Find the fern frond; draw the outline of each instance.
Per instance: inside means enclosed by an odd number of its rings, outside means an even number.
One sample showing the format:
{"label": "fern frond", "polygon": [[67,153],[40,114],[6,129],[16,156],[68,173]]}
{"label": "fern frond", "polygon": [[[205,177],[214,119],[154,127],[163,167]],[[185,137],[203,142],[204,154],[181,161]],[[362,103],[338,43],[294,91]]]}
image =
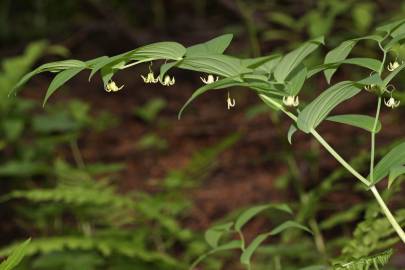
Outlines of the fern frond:
{"label": "fern frond", "polygon": [[373,256],[365,257],[351,261],[347,263],[334,266],[333,270],[367,270],[371,268],[369,267],[374,267],[374,269],[379,270],[379,267],[382,267],[386,265],[391,257],[393,253],[392,249],[382,252],[384,253],[377,254]]}
{"label": "fern frond", "polygon": [[[119,237],[115,234],[113,235],[101,235],[88,237],[84,236],[66,236],[50,237],[33,239],[26,250],[26,255],[30,256],[38,254],[46,254],[54,252],[74,250],[79,251],[94,251],[98,252],[104,256],[122,255],[127,257],[139,259],[146,262],[160,262],[169,265],[179,265],[179,263],[176,259],[165,253],[155,251],[146,249],[135,240],[130,237],[132,236],[126,234]],[[0,257],[7,256],[11,253],[13,249],[22,243],[16,243],[4,248],[0,250]]]}
{"label": "fern frond", "polygon": [[[385,217],[378,218],[370,217],[358,224],[353,234],[353,238],[346,244],[342,251],[343,255],[343,259],[352,258],[358,258],[368,256],[375,252],[387,249],[391,247],[400,240],[399,239],[388,221]],[[398,210],[395,215],[400,225],[405,225],[405,210]]]}
{"label": "fern frond", "polygon": [[134,202],[131,198],[116,194],[112,189],[108,188],[91,189],[89,188],[78,186],[68,186],[70,187],[60,186],[53,189],[47,189],[21,190],[10,193],[7,197],[7,199],[17,198],[24,199],[35,202],[54,202],[77,206],[84,206],[88,205],[95,206],[107,206],[120,208],[127,207],[129,208],[134,206]]}

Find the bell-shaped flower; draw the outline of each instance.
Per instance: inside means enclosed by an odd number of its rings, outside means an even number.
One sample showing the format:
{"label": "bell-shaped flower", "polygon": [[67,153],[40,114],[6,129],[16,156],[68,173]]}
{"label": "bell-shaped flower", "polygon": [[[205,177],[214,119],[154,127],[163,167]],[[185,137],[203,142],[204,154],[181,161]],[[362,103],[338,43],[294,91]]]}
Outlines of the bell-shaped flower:
{"label": "bell-shaped flower", "polygon": [[399,67],[401,65],[396,61],[392,63],[389,63],[389,65],[387,67],[388,70],[392,72],[393,71]]}
{"label": "bell-shaped flower", "polygon": [[209,74],[207,78],[206,79],[202,77],[200,77],[200,78],[204,84],[211,84],[219,80],[219,79],[218,75],[215,79],[213,75]]}
{"label": "bell-shaped flower", "polygon": [[384,102],[386,106],[391,108],[393,109],[399,106],[400,105],[400,101],[399,100],[395,100],[392,96],[387,100],[384,100]]}
{"label": "bell-shaped flower", "polygon": [[114,81],[110,80],[105,87],[105,91],[110,92],[116,92],[120,90],[125,86],[123,85],[119,87],[118,87]]}
{"label": "bell-shaped flower", "polygon": [[299,104],[299,100],[298,96],[284,96],[283,98],[283,102],[285,106],[292,107],[297,107]]}
{"label": "bell-shaped flower", "polygon": [[145,83],[147,84],[152,83],[156,83],[160,80],[157,78],[155,78],[154,74],[151,70],[147,75],[146,77],[142,75],[141,76],[144,82]]}
{"label": "bell-shaped flower", "polygon": [[365,90],[370,92],[375,86],[375,84],[370,84],[372,85],[368,85],[364,86],[364,88]]}
{"label": "bell-shaped flower", "polygon": [[171,86],[175,84],[175,79],[173,76],[172,78],[168,75],[165,76],[163,82],[160,78],[159,76],[159,79],[160,83],[165,86]]}

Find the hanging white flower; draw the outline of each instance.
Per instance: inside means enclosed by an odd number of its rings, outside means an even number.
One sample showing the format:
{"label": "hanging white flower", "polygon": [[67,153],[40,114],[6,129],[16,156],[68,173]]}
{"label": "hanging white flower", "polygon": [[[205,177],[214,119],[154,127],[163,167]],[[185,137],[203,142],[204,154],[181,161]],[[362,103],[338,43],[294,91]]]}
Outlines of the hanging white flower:
{"label": "hanging white flower", "polygon": [[283,98],[283,102],[285,106],[292,107],[297,107],[299,104],[299,100],[298,96],[284,96]]}
{"label": "hanging white flower", "polygon": [[209,74],[207,78],[206,79],[202,77],[200,77],[200,78],[204,84],[210,84],[215,82],[219,80],[219,79],[218,75],[215,79],[213,75]]}
{"label": "hanging white flower", "polygon": [[400,105],[400,101],[399,100],[395,100],[392,96],[387,100],[384,100],[384,102],[386,106],[391,108],[393,109],[399,106]]}
{"label": "hanging white flower", "polygon": [[160,80],[157,78],[155,78],[154,74],[151,70],[147,75],[146,77],[142,75],[141,76],[144,82],[145,83],[147,84],[152,83],[156,83]]}
{"label": "hanging white flower", "polygon": [[370,92],[376,85],[374,84],[370,84],[372,85],[368,85],[364,86],[364,88],[365,90]]}
{"label": "hanging white flower", "polygon": [[105,91],[110,92],[116,92],[120,90],[125,86],[123,85],[119,87],[118,87],[114,81],[110,80],[106,86],[105,87]]}
{"label": "hanging white flower", "polygon": [[392,63],[389,63],[389,65],[387,67],[388,70],[392,72],[393,71],[399,67],[401,65],[396,61]]}
{"label": "hanging white flower", "polygon": [[166,75],[163,81],[162,81],[159,76],[159,79],[160,83],[165,86],[171,86],[175,84],[175,79],[173,76],[172,78],[168,75]]}

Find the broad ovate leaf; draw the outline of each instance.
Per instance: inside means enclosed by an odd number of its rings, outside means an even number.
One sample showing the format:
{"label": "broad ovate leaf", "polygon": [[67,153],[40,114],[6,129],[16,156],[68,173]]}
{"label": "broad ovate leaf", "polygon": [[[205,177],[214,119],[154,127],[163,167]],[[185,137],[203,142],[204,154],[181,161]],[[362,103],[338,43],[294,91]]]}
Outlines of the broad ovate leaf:
{"label": "broad ovate leaf", "polygon": [[91,68],[96,65],[110,58],[107,56],[100,56],[102,57],[98,57],[87,61],[84,63],[90,68]]}
{"label": "broad ovate leaf", "polygon": [[194,45],[187,48],[186,51],[186,57],[198,54],[206,53],[219,54],[223,54],[223,52],[227,49],[231,42],[233,38],[233,34],[226,34],[215,38],[203,43]]}
{"label": "broad ovate leaf", "polygon": [[397,20],[383,25],[376,28],[377,31],[389,33],[389,34],[396,30],[397,29],[402,25],[405,24],[405,19],[400,19],[402,20]]}
{"label": "broad ovate leaf", "polygon": [[121,54],[116,56],[110,57],[106,56],[106,57],[101,58],[96,62],[91,65],[91,71],[88,80],[90,81],[93,76],[99,71],[107,66],[112,65],[115,63],[122,61],[122,59],[125,59],[125,55],[127,54]]}
{"label": "broad ovate leaf", "polygon": [[260,75],[253,75],[255,74],[245,76],[241,75],[220,79],[210,84],[204,85],[195,91],[192,95],[186,102],[181,109],[178,115],[179,119],[180,118],[185,108],[194,100],[199,96],[210,90],[223,89],[237,86],[244,87],[251,89],[257,92],[262,99],[267,105],[267,101],[261,96],[266,96],[275,98],[276,100],[280,100],[286,94],[280,86],[268,81],[263,81],[264,76]]}
{"label": "broad ovate leaf", "polygon": [[370,132],[378,133],[381,129],[381,122],[377,121],[376,131],[372,130],[374,129],[375,118],[371,117],[371,116],[355,114],[346,114],[344,115],[337,115],[328,117],[326,120],[338,123],[349,125],[363,129]]}
{"label": "broad ovate leaf", "polygon": [[[328,52],[326,56],[325,57],[324,64],[337,63],[338,63],[346,59],[352,50],[360,40],[368,40],[381,41],[381,37],[377,35],[369,35],[371,36],[367,36],[359,38],[348,40],[343,42],[338,46],[332,50]],[[332,77],[336,71],[339,65],[335,66],[337,67],[332,67],[325,70],[324,69],[324,74],[326,79],[329,84],[330,82]]]}
{"label": "broad ovate leaf", "polygon": [[301,65],[295,69],[290,75],[288,81],[286,85],[287,91],[289,96],[297,96],[301,90],[304,84],[307,77],[307,68],[303,65]]}
{"label": "broad ovate leaf", "polygon": [[93,77],[95,73],[101,70],[106,75],[106,70],[110,70],[109,73],[115,73],[114,69],[121,69],[126,67],[125,65],[131,62],[131,66],[146,62],[149,62],[157,60],[173,60],[178,61],[182,59],[186,52],[186,48],[182,45],[176,42],[159,42],[140,47],[131,51],[127,52],[111,57],[104,57],[92,64],[91,68],[92,70],[89,77],[89,81]]}
{"label": "broad ovate leaf", "polygon": [[351,81],[344,81],[339,83],[332,86],[319,95],[318,97],[305,107],[303,111],[299,113],[297,123],[298,128],[304,132],[309,133],[319,125],[328,115],[333,109],[341,103],[351,98],[357,94],[362,90]]}
{"label": "broad ovate leaf", "polygon": [[[335,62],[339,62],[347,58],[351,51],[357,43],[357,41],[353,40],[349,40],[341,43],[339,46],[332,50],[328,52],[325,58],[324,63],[325,64],[333,63]],[[330,83],[330,81],[333,75],[336,71],[337,67],[333,68],[332,68],[324,70],[324,74],[328,83]]]}
{"label": "broad ovate leaf", "polygon": [[361,67],[366,68],[373,71],[378,72],[381,66],[381,61],[375,59],[369,58],[350,58],[337,62],[324,64],[316,66],[310,69],[307,76],[309,78],[322,71],[330,70],[334,70],[338,68],[340,65],[344,64],[355,65]]}
{"label": "broad ovate leaf", "polygon": [[349,64],[358,66],[366,68],[376,72],[378,72],[382,64],[379,60],[371,58],[348,58],[350,59],[343,60],[342,63],[345,64]]}
{"label": "broad ovate leaf", "polygon": [[377,73],[375,73],[363,79],[356,82],[356,84],[363,86],[370,85],[374,85],[378,86],[383,87],[383,82],[379,74]]}
{"label": "broad ovate leaf", "polygon": [[85,67],[77,67],[73,68],[67,69],[58,73],[52,81],[49,86],[47,91],[43,102],[44,107],[46,103],[50,96],[59,88],[69,80],[82,71]]}
{"label": "broad ovate leaf", "polygon": [[388,51],[397,44],[398,44],[403,40],[405,39],[405,30],[404,33],[400,34],[396,36],[387,43],[384,47],[385,50]]}
{"label": "broad ovate leaf", "polygon": [[243,66],[240,59],[230,56],[219,54],[213,54],[210,53],[206,54],[193,55],[184,59],[177,64],[177,67],[184,69],[196,71],[209,74],[213,74],[218,75],[222,77],[230,77],[239,75],[250,72],[252,70]]}
{"label": "broad ovate leaf", "polygon": [[183,112],[188,105],[194,100],[201,95],[210,90],[221,89],[228,87],[231,87],[239,84],[238,79],[233,77],[229,77],[231,78],[226,78],[218,80],[213,83],[205,85],[196,90],[192,95],[185,103],[180,110],[178,114],[178,118],[180,119]]}
{"label": "broad ovate leaf", "polygon": [[305,43],[298,48],[285,55],[277,66],[274,71],[274,76],[277,82],[284,82],[288,76],[307,56],[313,52],[318,48],[320,44],[324,44],[324,39],[325,38],[322,37],[309,41]]}
{"label": "broad ovate leaf", "polygon": [[175,61],[177,62],[173,62],[162,64],[160,67],[160,73],[159,77],[162,78],[164,78],[167,72],[178,64],[181,61]]}
{"label": "broad ovate leaf", "polygon": [[272,73],[275,68],[282,58],[283,57],[279,54],[276,54],[272,55],[255,58],[242,59],[242,65],[243,65],[248,68],[253,69],[259,72],[261,72],[268,75]]}
{"label": "broad ovate leaf", "polygon": [[391,168],[399,166],[405,164],[405,142],[401,143],[395,147],[384,156],[377,164],[374,169],[373,178],[373,184],[376,184],[388,175],[391,169]]}
{"label": "broad ovate leaf", "polygon": [[395,30],[391,32],[391,36],[395,38],[396,38],[404,34],[405,32],[405,21],[403,21],[401,25],[398,26]]}
{"label": "broad ovate leaf", "polygon": [[59,72],[63,70],[77,68],[86,68],[87,66],[85,62],[78,60],[73,59],[71,60],[66,60],[53,62],[44,64],[38,67],[32,71],[22,77],[19,82],[15,85],[10,93],[14,93],[26,83],[34,76],[43,72]]}
{"label": "broad ovate leaf", "polygon": [[112,78],[117,71],[118,73],[119,68],[125,65],[126,62],[123,60],[119,62],[116,62],[116,61],[110,64],[103,67],[100,72],[104,86],[105,89],[107,85],[112,79]]}
{"label": "broad ovate leaf", "polygon": [[158,42],[141,47],[131,51],[125,54],[126,58],[127,56],[129,60],[138,60],[139,64],[141,62],[159,60],[181,60],[186,52],[186,48],[182,45],[176,42]]}
{"label": "broad ovate leaf", "polygon": [[278,55],[264,64],[256,68],[255,70],[263,72],[269,75],[273,73],[275,69],[281,60],[282,58],[282,56]]}
{"label": "broad ovate leaf", "polygon": [[280,85],[275,85],[270,82],[247,82],[238,84],[242,87],[246,87],[254,90],[259,94],[263,94],[267,96],[272,97],[278,100],[280,100],[287,94],[284,90],[283,87],[278,86]]}

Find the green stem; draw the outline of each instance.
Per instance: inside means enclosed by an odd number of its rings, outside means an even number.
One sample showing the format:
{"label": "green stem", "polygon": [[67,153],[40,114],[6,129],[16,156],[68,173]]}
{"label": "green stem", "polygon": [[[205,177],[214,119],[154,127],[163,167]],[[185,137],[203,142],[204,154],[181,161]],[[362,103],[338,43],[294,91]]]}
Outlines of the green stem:
{"label": "green stem", "polygon": [[276,256],[274,259],[275,270],[282,270],[281,259],[280,261],[280,256]]}
{"label": "green stem", "polygon": [[[244,236],[241,230],[237,230],[237,232],[240,238],[241,242],[241,250],[243,253],[246,249],[245,237]],[[249,265],[246,265],[246,269],[249,270],[251,270],[251,264],[247,264]]]}
{"label": "green stem", "polygon": [[[361,175],[336,152],[323,138],[320,134],[315,131],[317,130],[312,129],[310,133],[314,136],[323,147],[343,166],[359,180],[365,184],[365,185],[369,186],[370,182]],[[263,95],[261,95],[262,98],[271,103],[282,111],[293,120],[297,123],[297,117],[293,114],[285,109],[282,105],[272,99],[267,97]]]}
{"label": "green stem", "polygon": [[[375,186],[371,186],[370,189],[372,192],[380,207],[393,228],[404,243],[405,243],[405,233],[398,223],[381,197],[378,191]],[[336,153],[332,147],[314,130],[311,132],[314,136],[340,163],[351,173],[357,178],[361,181],[368,186],[370,186],[370,182],[358,173],[355,169]]]}
{"label": "green stem", "polygon": [[355,170],[351,165],[347,163],[345,159],[344,159],[326,142],[320,134],[316,131],[312,129],[311,133],[326,150],[343,166],[352,174],[359,180],[369,187],[370,183],[370,182]]}
{"label": "green stem", "polygon": [[315,218],[311,218],[309,221],[309,225],[313,232],[314,232],[315,244],[318,250],[323,256],[326,260],[327,258],[327,256],[325,242],[321,231]]}
{"label": "green stem", "polygon": [[[372,192],[380,207],[393,228],[404,243],[405,243],[405,233],[398,223],[381,197],[378,191],[375,186],[371,186],[370,189]],[[368,186],[370,186],[370,182],[362,176],[349,164],[341,157],[336,152],[315,130],[311,131],[314,136],[341,164],[351,173],[358,179],[362,182]]]}
{"label": "green stem", "polygon": [[374,181],[374,168],[375,150],[375,139],[376,131],[378,123],[380,113],[381,109],[381,102],[382,98],[380,96],[378,99],[377,109],[376,112],[375,119],[373,127],[373,131],[371,133],[371,144],[370,163],[370,182],[373,183]]}
{"label": "green stem", "polygon": [[381,77],[382,72],[383,72],[386,59],[387,55],[387,53],[383,48],[381,44],[379,42],[379,45],[381,49],[383,52],[383,57],[381,65],[379,70],[379,74]]}
{"label": "green stem", "polygon": [[[326,150],[343,166],[353,175],[359,180],[369,187],[374,196],[383,212],[393,228],[404,243],[405,243],[405,233],[398,223],[381,197],[381,196],[375,186],[370,186],[370,181],[365,178],[360,174],[349,164],[323,139],[324,138],[313,129],[312,128],[311,133]],[[266,96],[261,95],[262,98],[281,110],[292,119],[297,123],[297,117],[293,114],[285,109],[281,104]]]}
{"label": "green stem", "polygon": [[404,244],[405,242],[405,233],[398,223],[381,197],[378,191],[375,186],[372,186],[370,189],[377,201],[380,206],[380,207],[388,220],[401,239]]}
{"label": "green stem", "polygon": [[73,157],[75,161],[77,166],[81,169],[85,168],[85,164],[82,156],[76,139],[70,141],[70,147],[72,151]]}
{"label": "green stem", "polygon": [[[405,233],[398,223],[381,197],[378,191],[375,186],[371,186],[370,189],[372,192],[380,207],[393,228],[404,243],[405,243]],[[336,153],[332,147],[314,130],[311,132],[314,136],[340,163],[351,173],[358,179],[362,182],[368,186],[370,186],[370,182],[358,173],[355,169]]]}
{"label": "green stem", "polygon": [[[405,243],[405,234],[401,227],[399,225],[387,206],[386,205],[375,186],[373,185],[370,189],[376,199],[382,210],[391,224],[392,226],[398,234],[402,241]],[[370,166],[370,181],[372,185],[374,181],[374,170],[375,148],[375,140],[376,130],[381,109],[382,98],[380,97],[379,96],[377,107],[375,119],[373,128],[373,132],[371,134],[371,143]]]}
{"label": "green stem", "polygon": [[237,232],[240,238],[241,242],[241,250],[244,251],[245,251],[245,246],[246,246],[245,242],[245,238],[241,230],[237,230]]}

